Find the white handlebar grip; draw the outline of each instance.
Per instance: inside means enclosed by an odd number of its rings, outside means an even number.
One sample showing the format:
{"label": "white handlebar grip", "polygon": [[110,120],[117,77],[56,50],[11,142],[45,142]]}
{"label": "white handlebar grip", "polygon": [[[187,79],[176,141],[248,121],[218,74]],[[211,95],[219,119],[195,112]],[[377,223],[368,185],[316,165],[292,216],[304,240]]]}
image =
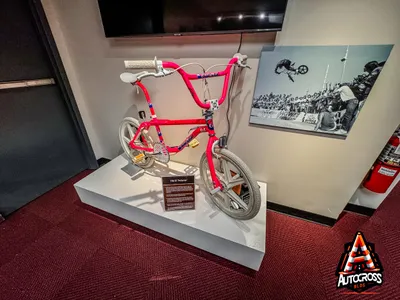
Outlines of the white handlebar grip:
{"label": "white handlebar grip", "polygon": [[135,61],[131,60],[127,60],[129,61],[124,61],[125,67],[127,69],[157,69],[156,62],[157,61],[151,60],[139,60]]}

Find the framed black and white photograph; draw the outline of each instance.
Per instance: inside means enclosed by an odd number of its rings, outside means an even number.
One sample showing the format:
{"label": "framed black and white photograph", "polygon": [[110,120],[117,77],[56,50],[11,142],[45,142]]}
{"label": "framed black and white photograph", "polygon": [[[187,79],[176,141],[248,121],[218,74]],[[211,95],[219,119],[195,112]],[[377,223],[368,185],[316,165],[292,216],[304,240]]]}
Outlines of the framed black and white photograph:
{"label": "framed black and white photograph", "polygon": [[368,96],[384,66],[394,45],[353,45],[351,46],[289,46],[265,47],[261,54],[258,71],[250,118],[250,124],[271,126],[338,135],[346,137],[357,119],[362,108],[368,100]]}

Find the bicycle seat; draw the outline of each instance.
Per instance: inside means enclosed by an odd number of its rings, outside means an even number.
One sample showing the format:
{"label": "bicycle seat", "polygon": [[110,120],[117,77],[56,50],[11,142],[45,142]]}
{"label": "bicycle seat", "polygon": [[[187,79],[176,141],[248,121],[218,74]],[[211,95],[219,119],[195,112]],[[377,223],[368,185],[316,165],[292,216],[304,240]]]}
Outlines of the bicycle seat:
{"label": "bicycle seat", "polygon": [[130,72],[125,72],[120,75],[120,80],[121,78],[122,82],[127,83],[132,83],[137,81],[138,74],[128,73]]}

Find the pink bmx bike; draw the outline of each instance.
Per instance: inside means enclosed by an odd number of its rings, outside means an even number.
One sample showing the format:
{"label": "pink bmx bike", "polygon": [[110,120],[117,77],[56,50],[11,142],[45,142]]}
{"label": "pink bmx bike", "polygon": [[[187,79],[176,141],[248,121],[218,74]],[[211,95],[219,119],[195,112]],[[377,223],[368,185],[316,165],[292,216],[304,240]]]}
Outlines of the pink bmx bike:
{"label": "pink bmx bike", "polygon": [[[127,117],[120,123],[119,134],[120,141],[124,151],[132,160],[134,164],[143,168],[152,167],[155,160],[165,163],[169,161],[170,153],[177,153],[188,147],[194,147],[199,144],[195,138],[201,133],[208,133],[209,138],[206,149],[200,160],[200,174],[206,188],[216,206],[229,216],[237,219],[246,220],[255,217],[260,210],[261,198],[259,187],[250,170],[242,160],[226,148],[226,137],[217,138],[214,128],[213,119],[213,113],[226,99],[232,66],[237,66],[242,68],[247,67],[247,56],[237,53],[226,65],[225,70],[216,72],[208,72],[213,66],[199,74],[188,74],[183,69],[186,65],[180,66],[173,62],[165,62],[158,60],[125,61],[125,69],[153,69],[154,72],[143,71],[139,73],[121,73],[121,81],[138,86],[143,92],[147,101],[151,115],[151,120],[140,123],[137,119]],[[179,120],[157,119],[148,91],[141,81],[145,77],[162,77],[170,75],[176,72],[180,73],[197,105],[203,109],[203,118]],[[217,99],[200,100],[190,80],[205,80],[210,77],[224,76],[222,95]],[[195,125],[188,137],[179,146],[166,146],[160,127],[172,125]],[[158,135],[158,142],[154,142],[148,132],[150,127],[154,127]]]}

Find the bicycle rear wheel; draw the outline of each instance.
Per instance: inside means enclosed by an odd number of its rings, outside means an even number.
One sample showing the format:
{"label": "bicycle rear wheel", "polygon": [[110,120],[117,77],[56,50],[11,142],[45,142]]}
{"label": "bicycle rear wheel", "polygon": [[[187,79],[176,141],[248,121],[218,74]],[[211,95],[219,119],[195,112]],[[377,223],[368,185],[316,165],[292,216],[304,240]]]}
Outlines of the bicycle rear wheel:
{"label": "bicycle rear wheel", "polygon": [[261,197],[259,187],[257,183],[253,178],[250,170],[244,162],[238,157],[227,149],[216,148],[215,151],[218,157],[214,156],[213,160],[217,176],[223,186],[223,190],[211,195],[211,192],[214,188],[211,177],[206,154],[204,153],[200,161],[200,171],[201,177],[210,196],[216,206],[229,216],[236,219],[245,220],[254,218],[259,212],[261,204]]}
{"label": "bicycle rear wheel", "polygon": [[303,75],[307,73],[308,73],[309,69],[308,66],[304,65],[300,65],[297,70],[298,70],[299,73]]}
{"label": "bicycle rear wheel", "polygon": [[[154,163],[154,158],[150,156],[145,155],[144,159],[138,162],[134,162],[134,157],[145,152],[133,149],[129,146],[130,141],[131,141],[138,129],[140,125],[139,121],[131,117],[127,117],[120,123],[119,130],[119,137],[121,145],[126,155],[131,159],[133,163],[142,168],[150,168]],[[137,141],[135,145],[143,146],[143,142],[147,143],[149,147],[152,147],[153,142],[150,136],[146,133],[142,132]]]}

